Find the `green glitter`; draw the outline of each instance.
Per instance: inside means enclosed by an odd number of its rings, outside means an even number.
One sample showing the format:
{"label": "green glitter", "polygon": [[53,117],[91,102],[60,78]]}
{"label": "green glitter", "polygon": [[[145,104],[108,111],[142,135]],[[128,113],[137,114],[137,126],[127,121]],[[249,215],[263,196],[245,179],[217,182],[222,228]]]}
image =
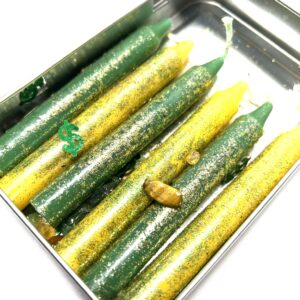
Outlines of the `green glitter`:
{"label": "green glitter", "polygon": [[83,140],[81,136],[77,134],[72,133],[72,131],[77,131],[80,129],[75,125],[70,123],[66,120],[64,120],[64,124],[59,128],[58,133],[59,138],[64,141],[68,142],[68,144],[63,145],[63,150],[66,152],[70,153],[73,157],[77,157],[77,154],[79,150],[83,148]]}

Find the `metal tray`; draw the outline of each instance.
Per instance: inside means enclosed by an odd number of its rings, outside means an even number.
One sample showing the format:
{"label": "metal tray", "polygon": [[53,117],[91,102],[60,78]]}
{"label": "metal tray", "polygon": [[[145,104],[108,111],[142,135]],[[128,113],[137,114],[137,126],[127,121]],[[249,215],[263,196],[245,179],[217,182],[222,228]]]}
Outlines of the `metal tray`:
{"label": "metal tray", "polygon": [[[93,60],[95,52],[90,50],[94,47],[102,51],[116,41],[109,39],[109,30],[116,30],[119,38],[142,22],[139,18],[139,10],[149,9],[149,5],[153,5],[154,11],[151,22],[166,17],[172,17],[174,23],[173,34],[169,43],[177,40],[192,39],[196,45],[190,60],[190,65],[201,64],[223,53],[225,35],[221,19],[224,16],[231,16],[234,20],[234,35],[233,44],[225,63],[211,92],[225,88],[242,79],[249,82],[252,93],[252,101],[244,101],[239,113],[245,113],[254,108],[253,103],[259,104],[270,99],[274,104],[274,110],[265,128],[265,134],[252,151],[252,159],[279,133],[298,124],[300,120],[299,103],[299,92],[295,91],[294,86],[300,82],[300,54],[297,48],[300,31],[300,16],[292,10],[279,1],[264,0],[240,1],[229,0],[217,1],[157,0],[159,1],[140,1],[141,5],[110,27],[99,34],[41,75],[44,79],[53,74],[53,69],[57,70],[56,75],[46,82],[46,87],[42,90],[33,104],[19,108],[19,93],[34,81],[30,82],[9,97],[0,102],[0,131],[10,126],[35,105],[77,73],[79,69]],[[223,246],[181,293],[176,299],[186,299],[189,293],[220,260],[282,188],[296,171],[300,169],[300,160],[282,180],[271,193],[251,215],[238,230]],[[90,299],[96,299],[80,279],[61,259],[56,253],[5,195],[0,190],[0,195],[24,223],[79,285],[85,292]],[[157,254],[161,252],[208,204],[222,189],[220,187],[212,196],[208,198],[174,235],[169,240]],[[74,66],[70,62],[76,53],[83,51],[84,55],[78,57],[78,65]],[[61,73],[65,62],[69,62],[67,74]],[[166,133],[150,146],[154,146],[166,137],[170,133]],[[10,116],[10,122],[2,116],[8,112]],[[179,126],[180,122],[171,127]],[[270,29],[269,24],[274,25]]]}

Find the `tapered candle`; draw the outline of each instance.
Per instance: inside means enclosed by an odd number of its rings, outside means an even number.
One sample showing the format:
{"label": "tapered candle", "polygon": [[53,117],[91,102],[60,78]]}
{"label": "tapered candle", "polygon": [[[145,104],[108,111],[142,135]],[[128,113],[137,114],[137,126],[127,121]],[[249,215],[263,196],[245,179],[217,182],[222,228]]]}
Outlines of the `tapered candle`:
{"label": "tapered candle", "polygon": [[198,163],[194,166],[189,168],[178,177],[172,185],[182,196],[182,204],[177,208],[166,207],[157,203],[152,204],[143,214],[115,244],[107,250],[95,264],[84,274],[83,279],[89,288],[96,294],[99,299],[113,299],[119,291],[127,285],[139,272],[157,251],[186,219],[227,175],[234,171],[240,161],[249,154],[250,150],[263,133],[263,126],[272,108],[271,103],[267,103],[251,113],[238,118],[218,137],[204,150]]}
{"label": "tapered candle", "polygon": [[[83,139],[83,147],[79,150],[78,155],[81,156],[140,108],[143,104],[159,91],[177,75],[182,70],[186,63],[192,46],[191,42],[187,41],[162,50],[125,78],[93,104],[70,122],[80,128],[76,133]],[[60,139],[56,133],[50,140],[46,142],[1,179],[0,180],[0,187],[15,204],[21,209],[28,205],[29,201],[41,191],[63,172],[73,163],[77,160],[69,153],[65,152],[63,147],[66,142]]]}
{"label": "tapered candle", "polygon": [[[229,121],[237,111],[239,103],[247,86],[242,83],[224,93],[220,92],[216,93],[213,97],[202,106],[170,137],[146,159],[106,198],[88,215],[57,245],[56,249],[59,255],[72,267],[75,272],[80,273],[87,269],[103,252],[139,215],[151,203],[151,199],[144,193],[143,184],[147,178],[154,178],[168,183],[180,173],[187,165],[186,158],[191,151],[203,149]],[[199,84],[204,82],[200,79],[206,71],[199,67],[193,67],[191,72],[195,72],[189,83],[192,92],[194,88],[192,83],[195,82]]]}
{"label": "tapered candle", "polygon": [[[199,99],[199,96],[205,91],[200,87],[195,86],[199,82],[195,80],[195,85],[193,90],[190,94],[190,80],[193,75],[192,68],[168,86],[163,91],[153,98],[150,102],[93,148],[67,171],[57,178],[53,183],[34,198],[31,203],[38,213],[49,223],[53,226],[56,226],[75,209],[92,194],[96,187],[106,182],[142,149],[178,118]],[[183,85],[181,89],[176,89],[179,84]]]}
{"label": "tapered candle", "polygon": [[64,119],[70,119],[76,115],[89,104],[94,101],[97,97],[121,78],[139,65],[154,53],[158,48],[162,40],[170,30],[171,24],[170,18],[156,24],[142,27],[130,35],[85,69],[71,81],[45,101],[34,109],[13,127],[0,137],[0,177],[4,175],[38,147],[52,136],[63,123]]}
{"label": "tapered candle", "polygon": [[294,129],[281,135],[263,151],[261,155],[256,159],[206,208],[204,212],[197,217],[169,247],[159,255],[157,259],[128,286],[120,295],[121,300],[147,300],[174,299],[177,295],[201,269],[218,250],[242,224],[255,209],[272,190],[290,169],[300,158],[300,125]]}

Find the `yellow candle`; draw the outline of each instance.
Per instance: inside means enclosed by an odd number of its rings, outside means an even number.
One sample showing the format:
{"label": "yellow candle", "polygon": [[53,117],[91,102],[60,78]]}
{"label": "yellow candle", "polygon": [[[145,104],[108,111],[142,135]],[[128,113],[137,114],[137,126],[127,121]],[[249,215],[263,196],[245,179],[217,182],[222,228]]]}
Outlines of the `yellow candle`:
{"label": "yellow candle", "polygon": [[150,266],[135,279],[131,285],[121,293],[121,300],[148,300],[173,299],[190,281],[228,239],[272,190],[288,171],[300,158],[300,125],[294,129],[281,135],[263,151],[261,155],[252,163],[207,207],[203,213],[194,220],[172,244],[163,252],[158,257]]}
{"label": "yellow candle", "polygon": [[[70,122],[78,126],[80,130],[75,133],[80,135],[85,143],[79,153],[79,157],[107,135],[136,111],[148,100],[159,91],[174,78],[183,68],[187,61],[189,53],[193,46],[192,42],[186,41],[164,49],[133,72],[105,94],[78,116]],[[77,158],[72,157],[72,155],[63,151],[63,146],[65,142],[60,140],[57,133],[0,180],[0,187],[13,202],[21,209],[27,206],[30,200],[72,164]]]}
{"label": "yellow candle", "polygon": [[186,157],[191,151],[196,150],[203,149],[230,120],[237,111],[240,102],[247,87],[245,83],[241,82],[230,88],[224,91],[218,92],[214,95],[203,105],[166,141],[158,148],[152,152],[150,156],[145,160],[106,198],[64,238],[60,242],[57,246],[56,249],[59,254],[69,265],[75,272],[81,273],[89,267],[103,252],[138,216],[151,202],[150,198],[146,195],[143,189],[143,184],[147,178],[154,178],[168,183],[180,173],[187,165]]}

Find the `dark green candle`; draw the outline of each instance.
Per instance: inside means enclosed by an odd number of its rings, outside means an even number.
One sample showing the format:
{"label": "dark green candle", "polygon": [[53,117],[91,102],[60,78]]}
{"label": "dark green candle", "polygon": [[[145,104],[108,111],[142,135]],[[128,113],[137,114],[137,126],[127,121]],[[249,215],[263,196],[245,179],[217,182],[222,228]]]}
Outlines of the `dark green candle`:
{"label": "dark green candle", "polygon": [[170,29],[171,21],[167,19],[157,24],[142,27],[130,35],[96,61],[86,68],[77,76],[66,85],[37,107],[29,114],[25,116],[22,120],[0,137],[0,177],[10,170],[29,154],[54,134],[62,123],[64,119],[71,119],[86,107],[108,88],[118,81],[122,77],[131,71],[153,54],[158,48],[162,40]]}
{"label": "dark green candle", "polygon": [[[131,116],[162,89],[181,72],[187,61],[189,53],[193,45],[190,41],[184,41],[173,46],[164,48],[127,76],[108,91],[75,118],[64,124],[55,135],[27,157],[13,169],[0,179],[0,187],[19,209],[26,207],[33,198],[93,147]],[[72,128],[78,129],[74,133],[76,138],[80,138],[82,147],[78,151],[78,157],[75,158],[71,153],[65,151],[76,145],[72,143]]]}
{"label": "dark green candle", "polygon": [[[175,298],[214,256],[220,254],[220,249],[241,226],[251,223],[250,216],[258,207],[277,185],[300,158],[300,125],[280,135],[239,175],[233,181],[221,194],[212,201],[200,215],[196,217],[174,241],[144,270],[131,282],[127,288],[120,293],[118,299],[127,300],[171,300]],[[282,225],[286,226],[281,218],[277,221]],[[241,300],[247,291],[241,294]],[[285,217],[290,217],[287,210]],[[224,249],[229,250],[228,244]],[[249,288],[252,282],[248,282]]]}
{"label": "dark green candle", "polygon": [[198,72],[199,67],[193,67],[183,75],[167,87],[150,102],[92,149],[69,169],[59,177],[47,188],[35,197],[31,202],[37,211],[49,223],[53,226],[57,226],[60,222],[90,196],[94,189],[99,185],[109,180],[112,175],[119,171],[133,156],[150,142],[182,114],[195,103],[206,90],[204,83],[211,81],[209,71],[204,74],[203,67]]}
{"label": "dark green candle", "polygon": [[99,261],[94,264],[84,276],[83,279],[93,292],[101,299],[111,299],[134,278],[137,274],[164,243],[186,219],[212,191],[215,187],[219,185],[225,176],[236,168],[241,159],[247,155],[255,143],[261,136],[263,132],[263,126],[272,108],[271,104],[267,103],[262,106],[252,113],[240,117],[231,125],[210,145],[204,151],[198,163],[194,166],[188,169],[174,182],[173,186],[180,191],[183,197],[183,202],[179,208],[171,208],[155,203],[148,208],[140,218],[124,235],[121,239],[117,240],[113,246],[105,252]]}
{"label": "dark green candle", "polygon": [[[141,161],[135,169],[88,215],[70,232],[60,241],[56,247],[56,251],[69,265],[77,273],[82,273],[90,267],[104,252],[141,214],[151,203],[151,199],[144,193],[143,186],[146,180],[150,178],[169,183],[180,174],[187,165],[187,158],[191,152],[196,150],[201,151],[217,134],[220,130],[224,128],[233,116],[238,111],[238,106],[247,87],[247,84],[241,82],[230,89],[226,89],[226,93],[222,92],[216,93],[202,105],[165,141],[155,149],[151,151],[149,156]],[[198,66],[195,71],[202,72]]]}

